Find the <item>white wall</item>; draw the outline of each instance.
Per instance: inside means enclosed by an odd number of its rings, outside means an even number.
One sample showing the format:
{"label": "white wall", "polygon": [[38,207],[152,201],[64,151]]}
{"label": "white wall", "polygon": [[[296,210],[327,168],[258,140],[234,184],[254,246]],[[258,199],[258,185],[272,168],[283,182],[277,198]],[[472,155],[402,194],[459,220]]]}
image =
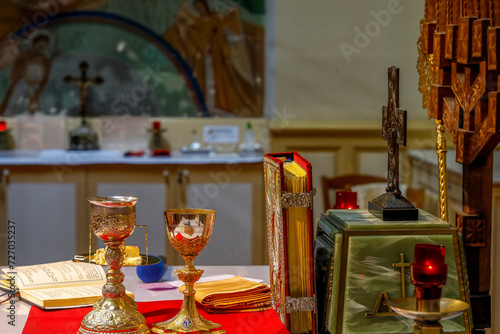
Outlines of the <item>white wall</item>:
{"label": "white wall", "polygon": [[[418,73],[416,69],[418,55],[417,40],[420,33],[419,23],[424,14],[424,1],[400,0],[276,0],[276,109],[295,115],[297,119],[372,120],[381,120],[381,107],[387,104],[387,68],[394,65],[400,68],[400,108],[408,110],[408,120],[427,120],[427,112],[421,108],[421,95],[418,90]],[[340,47],[357,49],[347,57]],[[368,39],[363,40],[359,31],[363,32]],[[376,13],[387,14],[376,19]]]}

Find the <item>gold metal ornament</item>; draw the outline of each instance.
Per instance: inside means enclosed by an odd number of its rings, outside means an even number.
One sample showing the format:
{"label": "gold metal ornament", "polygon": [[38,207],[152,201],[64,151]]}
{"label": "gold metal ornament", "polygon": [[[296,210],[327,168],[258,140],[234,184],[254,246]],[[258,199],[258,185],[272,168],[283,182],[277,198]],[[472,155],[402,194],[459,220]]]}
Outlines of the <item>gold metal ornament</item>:
{"label": "gold metal ornament", "polygon": [[120,270],[123,263],[123,248],[125,239],[133,233],[136,221],[136,211],[135,207],[138,197],[112,196],[108,197],[95,197],[87,199],[91,204],[91,224],[94,234],[103,240],[107,247],[105,257],[108,264],[107,281],[102,289],[103,295],[94,305],[93,309],[83,318],[78,334],[111,333],[143,334],[150,333],[144,317],[137,309],[137,305],[131,297],[127,296],[123,285],[124,275]]}
{"label": "gold metal ornament", "polygon": [[426,300],[419,300],[413,297],[407,297],[405,298],[399,298],[390,300],[388,304],[394,312],[407,318],[414,320],[413,333],[416,334],[443,334],[442,327],[439,321],[453,318],[463,314],[469,308],[469,304],[464,301],[446,298]]}
{"label": "gold metal ornament", "polygon": [[447,166],[447,162],[446,158],[447,152],[447,147],[445,135],[445,127],[442,121],[436,119],[436,126],[437,136],[436,140],[437,148],[438,159],[439,177],[439,191],[440,213],[440,218],[448,223],[448,199]]}
{"label": "gold metal ornament", "polygon": [[209,242],[212,233],[215,216],[215,211],[211,210],[197,209],[174,209],[164,211],[166,227],[170,242],[185,260],[186,264],[184,268],[176,271],[177,276],[185,283],[184,298],[182,306],[178,314],[171,319],[166,321],[153,324],[150,330],[154,333],[205,333],[218,334],[227,333],[220,325],[205,319],[200,315],[196,307],[195,297],[194,283],[199,280],[204,271],[196,269],[193,265],[193,261]]}
{"label": "gold metal ornament", "polygon": [[[419,90],[422,95],[422,107],[428,110],[429,119],[431,116],[430,109],[431,103],[431,86],[438,83],[438,77],[439,69],[432,53],[424,53],[423,46],[424,41],[423,37],[424,33],[424,25],[425,19],[422,19],[420,23],[420,35],[417,43],[418,55],[417,68],[419,75]],[[439,190],[440,212],[440,218],[443,220],[448,222],[447,171],[446,165],[447,145],[445,135],[445,126],[441,120],[436,119],[436,128],[437,136],[436,140],[439,168]]]}

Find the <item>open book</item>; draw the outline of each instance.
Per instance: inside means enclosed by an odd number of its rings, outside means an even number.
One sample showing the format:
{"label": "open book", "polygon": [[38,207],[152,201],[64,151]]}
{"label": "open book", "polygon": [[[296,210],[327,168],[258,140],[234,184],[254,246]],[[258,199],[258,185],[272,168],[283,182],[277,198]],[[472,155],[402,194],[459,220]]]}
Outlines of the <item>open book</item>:
{"label": "open book", "polygon": [[[17,267],[13,269],[5,268],[2,269],[2,279],[0,282],[0,288],[7,290],[11,290],[14,285],[19,291],[21,298],[41,308],[56,308],[78,306],[90,305],[96,302],[102,295],[102,287],[106,282],[106,275],[102,266],[88,263],[83,263],[68,261]],[[133,298],[133,294],[127,291],[127,294]]]}

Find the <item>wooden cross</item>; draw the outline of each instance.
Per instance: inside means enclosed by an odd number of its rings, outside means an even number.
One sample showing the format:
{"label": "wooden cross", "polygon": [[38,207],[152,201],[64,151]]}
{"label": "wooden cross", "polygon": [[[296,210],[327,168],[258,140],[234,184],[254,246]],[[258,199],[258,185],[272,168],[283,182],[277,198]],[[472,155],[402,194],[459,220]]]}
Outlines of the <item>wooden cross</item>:
{"label": "wooden cross", "polygon": [[405,263],[404,254],[402,253],[400,253],[400,262],[398,263],[393,263],[392,266],[395,267],[399,267],[401,272],[401,280],[402,296],[400,297],[404,298],[406,297],[405,284],[406,286],[405,275],[405,268],[409,267],[412,265],[409,263]]}
{"label": "wooden cross", "polygon": [[66,75],[62,80],[66,83],[75,85],[80,88],[80,98],[81,108],[80,113],[82,118],[85,118],[87,113],[86,103],[87,97],[87,89],[92,85],[96,85],[100,84],[105,81],[102,77],[98,76],[90,79],[87,75],[87,71],[89,67],[89,63],[82,61],[79,66],[81,73],[80,77],[71,77],[70,75]]}
{"label": "wooden cross", "polygon": [[383,118],[382,131],[383,137],[388,143],[388,176],[387,180],[388,184],[387,188],[387,192],[392,191],[398,197],[402,196],[399,187],[399,145],[406,146],[406,135],[407,123],[406,110],[399,110],[399,69],[393,66],[388,69],[388,105],[383,107]]}

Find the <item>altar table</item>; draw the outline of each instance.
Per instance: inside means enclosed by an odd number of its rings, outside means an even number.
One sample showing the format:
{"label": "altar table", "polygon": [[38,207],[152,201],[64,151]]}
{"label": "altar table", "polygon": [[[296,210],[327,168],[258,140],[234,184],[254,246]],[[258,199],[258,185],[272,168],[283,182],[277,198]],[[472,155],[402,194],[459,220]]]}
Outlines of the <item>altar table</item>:
{"label": "altar table", "polygon": [[[137,276],[135,267],[123,267],[122,270],[125,274],[125,279],[124,284],[126,289],[134,293],[136,302],[146,302],[166,300],[171,301],[177,300],[180,307],[180,301],[184,296],[176,289],[156,291],[143,289],[139,286],[143,284]],[[200,266],[196,269],[201,269],[205,271],[202,277],[214,276],[223,274],[238,275],[245,277],[259,279],[265,283],[269,284],[269,270],[268,266]],[[23,301],[16,301],[15,305],[16,309],[15,314],[15,326],[9,325],[8,311],[9,303],[0,305],[0,332],[3,334],[22,334],[27,321],[31,306]],[[177,280],[175,273],[175,269],[183,268],[178,265],[173,267],[169,267],[163,278],[168,281],[173,280]],[[275,331],[280,334],[288,333],[284,326]],[[243,333],[252,333],[243,329]],[[61,330],[65,327],[61,322]]]}

